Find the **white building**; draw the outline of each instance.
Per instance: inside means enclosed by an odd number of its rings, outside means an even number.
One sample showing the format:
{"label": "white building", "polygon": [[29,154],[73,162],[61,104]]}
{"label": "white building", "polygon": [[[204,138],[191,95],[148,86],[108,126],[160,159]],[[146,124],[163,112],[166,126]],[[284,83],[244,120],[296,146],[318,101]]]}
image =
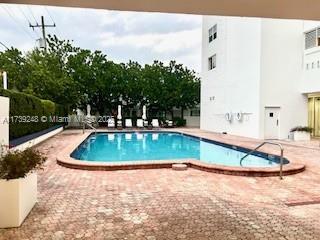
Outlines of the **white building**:
{"label": "white building", "polygon": [[[288,138],[290,129],[296,126],[313,126],[317,126],[318,118],[314,119],[317,112],[313,110],[318,108],[320,116],[320,90],[320,28],[318,31],[319,39],[315,30],[312,34],[304,33],[318,26],[319,22],[308,22],[300,20],[287,20],[233,17],[226,17],[204,16],[203,21],[201,107],[201,129],[217,132],[224,132],[231,134],[256,138],[275,139],[281,139]],[[308,119],[308,96],[309,98],[309,122]],[[314,135],[319,135],[318,127]],[[231,119],[227,120],[226,113]]]}

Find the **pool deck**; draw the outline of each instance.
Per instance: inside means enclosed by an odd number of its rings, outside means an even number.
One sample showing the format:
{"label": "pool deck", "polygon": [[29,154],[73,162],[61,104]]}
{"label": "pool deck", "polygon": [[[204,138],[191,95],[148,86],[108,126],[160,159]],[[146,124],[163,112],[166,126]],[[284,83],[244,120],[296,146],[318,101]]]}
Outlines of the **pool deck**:
{"label": "pool deck", "polygon": [[[190,167],[200,170],[217,173],[230,175],[263,177],[272,176],[280,176],[280,170],[279,166],[267,167],[246,167],[226,166],[199,161],[195,159],[183,159],[161,160],[136,161],[116,162],[103,162],[78,160],[71,157],[71,153],[93,132],[89,131],[83,134],[78,136],[74,141],[61,150],[57,156],[57,163],[65,167],[87,170],[103,170],[107,171],[120,170],[148,169],[171,168],[172,164],[177,163],[182,163]],[[164,129],[160,130],[155,130],[155,132],[174,132],[186,134],[225,144],[231,144],[227,147],[240,148],[247,148],[247,146],[232,142],[228,142],[228,139],[223,139],[218,135],[203,136],[203,134],[196,133],[181,129],[176,130],[168,129]],[[300,162],[296,162],[293,155],[292,157],[289,152],[285,157],[289,157],[290,163],[283,165],[283,175],[289,175],[298,173],[305,170],[305,165]],[[274,152],[274,149],[262,149],[262,152],[273,155],[279,155],[279,148],[278,152]],[[124,130],[121,132],[134,132],[137,130],[132,130]],[[99,130],[99,132],[106,132],[103,130]],[[245,150],[248,152],[251,148]],[[144,132],[151,132],[148,130]]]}
{"label": "pool deck", "polygon": [[[44,170],[39,172],[38,184],[39,196],[38,202],[21,227],[17,228],[0,230],[0,240],[28,239],[32,240],[61,239],[151,239],[173,240],[178,239],[212,239],[216,240],[237,239],[320,239],[320,149],[316,140],[309,143],[282,142],[285,148],[285,156],[294,161],[306,165],[305,171],[294,175],[286,176],[281,180],[277,177],[247,177],[226,175],[206,172],[191,168],[185,171],[174,171],[170,169],[163,169],[104,171],[89,171],[66,168],[57,164],[56,159],[58,154],[81,135],[81,131],[69,130],[59,134],[37,146],[37,148],[48,156]],[[195,129],[173,129],[195,135],[250,148],[254,147],[261,141],[245,138],[211,133]],[[267,146],[262,150],[277,154],[277,147]]]}

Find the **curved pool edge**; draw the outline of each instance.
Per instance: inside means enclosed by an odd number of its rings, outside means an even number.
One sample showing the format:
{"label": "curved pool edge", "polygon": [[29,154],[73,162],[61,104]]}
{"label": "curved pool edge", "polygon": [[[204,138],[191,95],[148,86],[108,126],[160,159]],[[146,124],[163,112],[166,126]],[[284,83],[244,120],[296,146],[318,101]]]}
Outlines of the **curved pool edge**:
{"label": "curved pool edge", "polygon": [[[199,170],[227,175],[246,176],[258,177],[279,176],[279,166],[271,167],[240,167],[211,164],[192,159],[166,160],[139,161],[117,162],[97,162],[78,160],[69,156],[85,139],[91,135],[91,133],[86,133],[78,136],[77,139],[63,149],[58,154],[56,160],[59,165],[69,168],[76,169],[99,171],[129,170],[146,169],[150,169],[171,168],[173,163],[185,163],[190,167]],[[302,172],[307,167],[303,164],[290,162],[283,165],[283,175],[290,175]],[[215,140],[206,139],[210,142]],[[187,135],[192,136],[189,132]],[[178,131],[175,133],[183,133]],[[223,144],[228,144],[226,143],[220,142]],[[244,148],[239,146],[235,147]]]}
{"label": "curved pool edge", "polygon": [[[245,176],[260,177],[279,176],[279,166],[275,167],[252,167],[248,168],[242,167],[234,167],[222,165],[202,163],[196,160],[189,159],[175,160],[158,160],[148,161],[126,162],[119,163],[117,162],[94,162],[78,160],[71,158],[61,157],[57,157],[57,163],[62,166],[69,168],[86,170],[99,171],[131,170],[146,169],[152,169],[171,168],[172,164],[179,163],[183,163],[194,169],[210,172],[228,175]],[[301,172],[305,170],[305,165],[301,164],[289,163],[283,166],[283,175],[290,175],[295,174]]]}

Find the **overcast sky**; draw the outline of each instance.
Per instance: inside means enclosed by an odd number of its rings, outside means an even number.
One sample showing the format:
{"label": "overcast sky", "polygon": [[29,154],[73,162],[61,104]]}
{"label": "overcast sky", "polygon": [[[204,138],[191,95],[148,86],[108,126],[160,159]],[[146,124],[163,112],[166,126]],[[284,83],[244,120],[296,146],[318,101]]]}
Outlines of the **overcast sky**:
{"label": "overcast sky", "polygon": [[[57,28],[46,28],[47,33],[55,34],[62,38],[67,39],[74,40],[75,45],[93,50],[100,50],[108,55],[109,59],[119,62],[128,62],[129,59],[137,61],[141,64],[150,63],[155,59],[160,60],[166,63],[171,60],[176,60],[199,72],[201,63],[201,16],[192,15],[153,13],[130,12],[69,8],[34,6],[0,4],[0,41],[9,47],[13,46],[25,51],[33,48],[36,44],[36,39],[41,36],[41,30],[37,29],[34,31],[28,27],[29,23],[35,24],[36,20],[40,25],[40,16],[44,15],[46,24],[51,24],[56,23]],[[4,50],[4,47],[0,45],[0,50]]]}

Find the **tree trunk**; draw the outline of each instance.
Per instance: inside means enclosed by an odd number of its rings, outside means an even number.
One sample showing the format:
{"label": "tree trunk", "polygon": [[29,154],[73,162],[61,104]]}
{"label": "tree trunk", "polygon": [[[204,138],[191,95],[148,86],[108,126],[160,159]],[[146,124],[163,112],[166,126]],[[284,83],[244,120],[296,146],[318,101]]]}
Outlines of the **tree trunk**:
{"label": "tree trunk", "polygon": [[181,108],[181,118],[184,119],[184,108]]}

